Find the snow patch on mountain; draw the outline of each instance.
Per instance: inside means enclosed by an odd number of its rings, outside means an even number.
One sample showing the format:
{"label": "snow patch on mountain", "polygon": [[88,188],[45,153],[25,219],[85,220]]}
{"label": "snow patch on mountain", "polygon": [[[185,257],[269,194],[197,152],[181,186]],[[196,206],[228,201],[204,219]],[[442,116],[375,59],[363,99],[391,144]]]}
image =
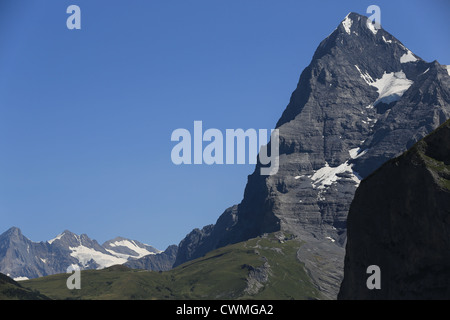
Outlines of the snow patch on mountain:
{"label": "snow patch on mountain", "polygon": [[391,40],[386,39],[383,35],[382,38],[384,42],[390,44],[388,43],[393,43],[393,41]]}
{"label": "snow patch on mountain", "polygon": [[331,242],[335,242],[335,239],[331,238],[333,237],[326,236],[328,237],[324,237],[327,239],[331,241]]}
{"label": "snow patch on mountain", "polygon": [[350,150],[349,151],[350,156],[352,159],[356,159],[362,156],[367,153],[369,149],[366,149],[362,150],[362,148],[358,147]]}
{"label": "snow patch on mountain", "polygon": [[14,277],[13,280],[16,281],[22,281],[29,280],[29,279],[28,277],[20,276],[18,277]]}
{"label": "snow patch on mountain", "polygon": [[363,78],[366,83],[370,85],[374,82],[373,78],[366,72],[361,71],[361,70],[356,64],[355,66],[358,71],[359,71],[361,78]]}
{"label": "snow patch on mountain", "polygon": [[336,167],[330,167],[328,163],[326,162],[324,167],[321,168],[314,173],[311,178],[312,182],[313,188],[322,189],[333,184],[335,182],[341,178],[337,175],[344,173],[349,173],[352,180],[353,180],[358,186],[362,178],[351,168],[354,166],[347,161],[346,162]]}
{"label": "snow patch on mountain", "polygon": [[403,71],[388,73],[384,72],[384,73],[381,79],[378,79],[369,84],[374,87],[378,90],[379,96],[377,100],[372,104],[375,105],[380,102],[389,103],[399,100],[404,93],[414,82],[408,79]]}
{"label": "snow patch on mountain", "polygon": [[56,236],[56,237],[52,239],[47,241],[49,244],[52,244],[53,242],[62,238],[64,234],[64,232],[60,234]]}
{"label": "snow patch on mountain", "polygon": [[355,66],[360,74],[361,78],[368,84],[376,88],[379,94],[377,100],[367,108],[373,107],[375,105],[380,102],[388,103],[399,100],[404,93],[414,82],[408,79],[403,71],[388,73],[384,72],[382,78],[374,80],[368,73],[363,71],[356,64]]}
{"label": "snow patch on mountain", "polygon": [[[311,177],[313,187],[321,190],[324,189],[340,179],[339,174],[346,173],[350,174],[350,179],[354,181],[358,186],[362,179],[357,172],[353,170],[353,164],[349,164],[350,158],[349,160],[336,167],[330,167],[326,161],[325,166],[319,169],[314,171],[314,173]],[[367,153],[368,149],[363,150],[359,147],[348,150],[351,159],[356,159],[362,156]],[[297,179],[302,176],[298,176],[294,178]]]}
{"label": "snow patch on mountain", "polygon": [[401,56],[400,61],[402,63],[414,62],[418,60],[413,54],[410,50],[408,50],[406,51],[408,52]]}
{"label": "snow patch on mountain", "polygon": [[81,266],[86,267],[92,260],[100,266],[99,269],[105,268],[114,265],[119,264],[123,264],[129,260],[108,254],[105,254],[94,249],[81,245],[77,247],[68,247],[72,251],[70,255],[78,260]]}
{"label": "snow patch on mountain", "polygon": [[376,35],[378,30],[377,29],[370,19],[368,19],[367,22],[367,26],[370,31],[375,35]]}
{"label": "snow patch on mountain", "polygon": [[444,67],[446,68],[449,75],[450,75],[450,65],[445,65]]}
{"label": "snow patch on mountain", "polygon": [[346,33],[350,35],[351,33],[351,27],[353,22],[349,16],[349,13],[342,22],[342,24],[346,32]]}
{"label": "snow patch on mountain", "polygon": [[[140,246],[133,240],[124,239],[113,242],[109,242],[109,247],[113,247],[105,249],[110,253],[118,257],[126,259],[134,258],[138,259],[144,256],[151,254],[156,254],[161,252],[160,250],[150,251],[144,247]],[[131,253],[130,254],[116,251],[115,248],[124,248],[129,249],[126,251]]]}

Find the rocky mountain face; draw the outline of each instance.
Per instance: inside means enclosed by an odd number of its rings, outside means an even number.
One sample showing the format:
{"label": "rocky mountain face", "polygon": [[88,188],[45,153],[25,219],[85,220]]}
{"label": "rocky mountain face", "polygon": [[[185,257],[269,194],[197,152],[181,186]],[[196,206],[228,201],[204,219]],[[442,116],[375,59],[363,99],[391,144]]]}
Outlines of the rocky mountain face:
{"label": "rocky mountain face", "polygon": [[231,230],[237,221],[237,215],[238,206],[236,205],[225,210],[214,225],[208,225],[200,229],[195,229],[188,234],[179,244],[178,253],[174,265],[175,266],[190,260],[200,257],[209,252],[224,245],[218,243],[225,237],[228,230]]}
{"label": "rocky mountain face", "polygon": [[376,29],[365,16],[351,12],[327,38],[320,43],[309,66],[305,68],[286,108],[275,126],[279,130],[280,142],[279,170],[277,174],[270,176],[260,176],[260,163],[256,165],[255,171],[249,177],[241,203],[226,210],[218,219],[215,225],[194,230],[180,244],[175,266],[201,256],[213,249],[279,230],[292,233],[306,242],[298,252],[298,259],[303,262],[316,285],[327,298],[336,298],[342,278],[347,226],[347,214],[360,181],[366,177],[388,160],[402,153],[450,117],[450,77],[447,68],[436,61],[426,62],[406,48],[400,41],[383,29]]}
{"label": "rocky mountain face", "polygon": [[[31,241],[24,236],[18,228],[12,227],[2,234],[0,236],[0,272],[4,273],[12,278],[31,277],[37,277],[46,274],[52,270],[59,262],[52,259],[47,259],[53,255],[49,255],[49,248],[43,243],[36,243]],[[62,264],[67,263],[66,268],[72,263],[65,261],[61,261]],[[39,257],[46,257],[42,259]]]}
{"label": "rocky mountain face", "polygon": [[[450,121],[447,122],[402,155],[388,162],[362,182],[356,193],[348,215],[348,237],[345,260],[344,277],[339,294],[339,299],[450,299]],[[380,268],[380,289],[369,289],[366,283],[369,276],[366,269],[373,264]]]}
{"label": "rocky mountain face", "polygon": [[[137,241],[120,237],[107,241],[102,246],[95,240],[90,239],[86,234],[78,235],[67,230],[51,240],[43,242],[34,242],[25,237],[18,228],[13,227],[0,235],[0,271],[12,278],[19,280],[29,278],[34,278],[59,273],[65,273],[69,266],[76,265],[83,269],[99,269],[118,264],[123,264],[129,261],[136,260],[150,255],[159,256],[161,251]],[[166,269],[164,261],[175,261],[167,259],[172,255],[168,254],[157,258]],[[160,270],[157,265],[152,265],[153,270]],[[173,247],[169,253],[173,254]]]}
{"label": "rocky mountain face", "polygon": [[150,254],[138,259],[134,259],[130,260],[123,265],[133,269],[139,269],[159,271],[166,271],[171,270],[176,258],[178,250],[178,245],[171,245],[163,252],[156,254],[152,255]]}
{"label": "rocky mountain face", "polygon": [[102,246],[105,250],[112,254],[123,258],[128,260],[133,259],[138,259],[142,257],[146,256],[150,254],[156,254],[161,253],[161,251],[149,245],[140,242],[135,240],[131,240],[121,237],[117,237],[102,244]]}

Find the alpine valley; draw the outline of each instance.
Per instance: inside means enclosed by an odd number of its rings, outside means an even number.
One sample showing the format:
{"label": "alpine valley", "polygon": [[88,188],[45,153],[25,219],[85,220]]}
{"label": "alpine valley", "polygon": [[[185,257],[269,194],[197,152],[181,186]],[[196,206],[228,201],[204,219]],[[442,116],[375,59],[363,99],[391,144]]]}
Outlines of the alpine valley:
{"label": "alpine valley", "polygon": [[[344,276],[345,247],[354,251],[347,253],[348,271],[356,270],[361,274],[359,261],[368,262],[366,247],[370,247],[370,239],[359,244],[359,238],[370,234],[362,229],[358,232],[350,228],[360,228],[364,222],[354,216],[367,211],[370,225],[383,226],[376,221],[389,213],[379,215],[367,206],[373,206],[382,199],[369,193],[382,191],[383,197],[395,197],[394,183],[386,190],[375,177],[361,184],[364,188],[358,194],[357,202],[351,206],[357,187],[385,163],[410,149],[450,118],[450,68],[435,61],[427,62],[404,46],[399,40],[382,28],[375,28],[366,16],[350,12],[331,34],[319,44],[309,65],[304,70],[286,108],[276,124],[279,134],[279,168],[276,174],[269,176],[260,175],[261,163],[256,164],[254,173],[249,175],[242,202],[224,210],[215,224],[192,230],[177,246],[170,246],[164,253],[138,242],[120,238],[111,240],[102,245],[84,235],[78,236],[66,231],[51,241],[35,243],[25,238],[17,228],[12,228],[0,236],[0,272],[16,277],[37,278],[21,282],[22,287],[38,291],[52,299],[265,299],[336,299]],[[69,291],[65,286],[66,268],[73,263],[90,270],[82,271],[82,289]],[[446,181],[434,184],[438,199],[449,195],[441,189],[448,179],[446,168],[439,167],[443,177],[432,176]],[[366,275],[357,281],[348,276],[341,297],[351,298],[352,284],[366,280]],[[448,161],[437,156],[440,143],[433,143],[432,157],[441,162],[435,166],[448,166]],[[448,222],[449,207],[437,212],[448,216],[430,219],[430,223]],[[352,237],[347,246],[347,216],[351,207],[352,217],[348,235]],[[380,172],[387,177],[394,177],[395,165]],[[441,241],[443,237],[430,239],[430,245],[448,249],[448,245],[432,244],[432,240]],[[404,191],[402,197],[416,196],[413,192]],[[409,253],[414,251],[411,246],[404,246]],[[403,225],[399,216],[396,225]],[[381,248],[376,254],[382,258]]]}

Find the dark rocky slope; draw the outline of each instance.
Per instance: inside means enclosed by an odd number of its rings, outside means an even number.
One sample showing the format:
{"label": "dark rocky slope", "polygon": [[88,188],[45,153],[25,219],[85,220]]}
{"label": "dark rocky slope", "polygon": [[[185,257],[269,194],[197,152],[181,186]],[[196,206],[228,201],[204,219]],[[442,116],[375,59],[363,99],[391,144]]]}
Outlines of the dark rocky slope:
{"label": "dark rocky slope", "polygon": [[[339,299],[450,299],[450,120],[402,155],[388,162],[362,182],[357,190],[348,215],[348,241],[346,247],[344,278],[339,295]],[[370,275],[365,272],[370,265],[380,266],[381,289],[368,289],[365,282]]]}

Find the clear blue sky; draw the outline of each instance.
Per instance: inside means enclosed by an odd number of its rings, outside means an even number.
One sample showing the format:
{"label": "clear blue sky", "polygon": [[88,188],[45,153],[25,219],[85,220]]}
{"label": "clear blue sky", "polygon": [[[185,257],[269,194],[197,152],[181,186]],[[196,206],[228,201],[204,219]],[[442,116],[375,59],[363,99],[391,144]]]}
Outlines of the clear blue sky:
{"label": "clear blue sky", "polygon": [[[226,208],[241,201],[248,174],[254,170],[252,165],[174,166],[169,154],[175,144],[169,140],[172,130],[179,128],[192,129],[194,120],[202,120],[204,128],[272,129],[287,104],[301,72],[309,63],[318,44],[329,35],[350,11],[366,14],[366,8],[373,3],[381,7],[381,25],[426,61],[438,60],[441,64],[450,64],[449,23],[450,1],[393,1],[205,0],[109,0],[0,0],[0,233],[15,225],[33,241],[49,240],[66,228],[78,234],[85,233],[101,243],[118,235],[141,241],[162,249],[173,243],[177,244],[191,230],[214,222]],[[80,5],[82,16],[82,30],[68,30],[66,8],[72,4]]]}

